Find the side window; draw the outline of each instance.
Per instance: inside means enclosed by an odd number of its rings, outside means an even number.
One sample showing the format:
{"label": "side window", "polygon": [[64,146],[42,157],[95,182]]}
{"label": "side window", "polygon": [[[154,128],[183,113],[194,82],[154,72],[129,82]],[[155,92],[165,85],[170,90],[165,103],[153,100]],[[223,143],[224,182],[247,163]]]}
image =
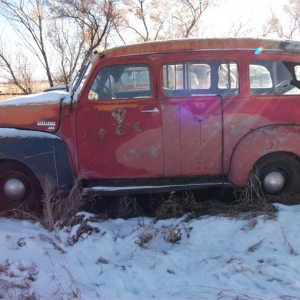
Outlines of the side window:
{"label": "side window", "polygon": [[189,62],[169,64],[164,65],[162,70],[163,74],[163,92],[164,96],[169,97],[191,96],[195,96],[211,94],[234,94],[238,93],[238,70],[236,62],[226,61],[204,61],[202,62]]}
{"label": "side window", "polygon": [[218,88],[224,90],[228,89],[231,90],[231,89],[236,90],[238,89],[239,80],[238,73],[238,68],[236,63],[231,61],[228,62],[220,64],[218,70],[218,78],[219,76],[218,83]]}
{"label": "side window", "polygon": [[211,72],[209,64],[195,63],[180,63],[178,64],[169,64],[163,66],[163,86],[164,96],[181,96],[192,95],[196,93],[200,89],[209,89],[211,85],[210,74]]}
{"label": "side window", "polygon": [[250,88],[252,93],[257,94],[263,94],[267,92],[271,92],[273,88],[273,84],[270,71],[263,65],[254,64],[250,64],[249,68],[250,80]]}
{"label": "side window", "polygon": [[253,61],[249,66],[250,85],[251,93],[260,95],[271,94],[285,95],[286,94],[300,94],[300,91],[298,87],[300,87],[297,77],[299,77],[299,70],[297,63],[278,61]]}
{"label": "side window", "polygon": [[300,81],[300,65],[296,65],[295,67],[294,65],[295,79],[298,81]]}
{"label": "side window", "polygon": [[118,65],[110,66],[102,68],[96,77],[88,95],[89,100],[96,100],[119,99],[137,98],[152,97],[152,88],[151,80],[150,67],[145,64],[131,64],[129,65]]}

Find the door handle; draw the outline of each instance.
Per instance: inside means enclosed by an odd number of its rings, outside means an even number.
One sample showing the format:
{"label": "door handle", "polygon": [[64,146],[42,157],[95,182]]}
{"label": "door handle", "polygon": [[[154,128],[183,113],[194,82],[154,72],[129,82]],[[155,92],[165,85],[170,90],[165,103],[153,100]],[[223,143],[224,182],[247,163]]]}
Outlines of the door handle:
{"label": "door handle", "polygon": [[157,108],[153,108],[155,109],[143,110],[140,112],[144,113],[158,113],[159,111],[159,109]]}

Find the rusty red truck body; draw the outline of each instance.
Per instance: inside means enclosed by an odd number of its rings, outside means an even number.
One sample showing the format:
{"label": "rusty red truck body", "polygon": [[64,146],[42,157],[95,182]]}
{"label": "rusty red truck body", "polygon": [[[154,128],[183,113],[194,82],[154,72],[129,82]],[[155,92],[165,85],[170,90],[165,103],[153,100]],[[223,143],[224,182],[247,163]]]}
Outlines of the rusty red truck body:
{"label": "rusty red truck body", "polygon": [[284,192],[297,193],[300,189],[300,44],[295,42],[245,38],[241,39],[191,39],[154,42],[124,46],[97,52],[79,74],[68,92],[55,91],[0,101],[0,205],[3,209],[32,205],[38,200],[42,192],[41,188],[49,178],[54,182],[57,190],[67,192],[72,186],[75,176],[84,173],[82,188],[100,193],[129,193],[163,191],[218,186],[246,186],[250,179],[260,184],[264,193],[274,195]]}

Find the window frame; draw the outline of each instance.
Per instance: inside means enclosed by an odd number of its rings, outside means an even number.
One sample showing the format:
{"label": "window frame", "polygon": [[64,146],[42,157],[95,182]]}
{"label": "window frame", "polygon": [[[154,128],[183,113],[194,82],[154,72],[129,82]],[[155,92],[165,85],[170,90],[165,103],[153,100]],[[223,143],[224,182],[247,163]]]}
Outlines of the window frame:
{"label": "window frame", "polygon": [[[153,73],[153,65],[147,61],[148,62],[142,61],[127,61],[129,62],[118,63],[116,62],[112,64],[106,64],[97,70],[96,74],[93,81],[92,81],[88,91],[88,101],[94,102],[99,101],[97,102],[108,101],[124,101],[132,99],[152,99],[155,93],[154,89],[153,78],[152,71]],[[120,91],[115,92],[110,89],[110,92],[106,93],[103,92],[105,89],[109,90],[109,88],[103,88],[101,89],[103,94],[111,94],[111,97],[100,98],[99,93],[97,98],[90,98],[89,95],[92,90],[93,86],[97,79],[100,73],[107,68],[114,68],[118,67],[124,67],[122,72],[119,77],[119,81],[126,68],[139,67],[144,67],[148,70],[149,80],[149,89],[141,90],[139,89],[133,90],[131,96],[129,93],[131,92],[127,91],[122,91],[124,95],[128,92],[128,97],[113,97],[120,94]],[[148,91],[149,95],[139,95],[133,96],[138,90],[145,93]],[[106,86],[107,81],[113,72],[110,71],[104,83],[100,85]]]}
{"label": "window frame", "polygon": [[[248,67],[248,73],[250,94],[253,95],[265,96],[268,95],[275,96],[279,96],[300,95],[300,81],[296,77],[295,67],[298,66],[300,67],[300,62],[286,60],[276,59],[260,59],[258,60],[250,60]],[[270,78],[272,82],[272,87],[261,87],[251,88],[251,74],[250,69],[251,65],[254,66],[262,66],[266,68],[270,75]],[[282,71],[290,75],[290,79],[286,77],[286,80],[279,81],[280,75],[283,75]],[[278,72],[278,71],[283,65],[286,68]],[[293,90],[297,93],[288,93]],[[284,79],[284,77],[281,78]]]}
{"label": "window frame", "polygon": [[[161,82],[162,94],[163,98],[174,98],[207,96],[208,95],[216,95],[220,94],[225,95],[237,95],[241,93],[240,88],[240,78],[239,65],[237,61],[232,59],[211,59],[207,60],[203,59],[193,60],[169,60],[161,64]],[[189,86],[190,80],[188,76],[185,84],[181,84],[184,86],[187,85],[188,88],[180,90],[182,94],[178,93],[177,94],[169,92],[169,96],[167,91],[171,89],[165,89],[164,84],[164,78],[169,75],[164,75],[164,67],[167,71],[168,66],[173,66],[182,65],[183,70],[189,74],[190,72],[189,67],[191,64],[200,65],[208,65],[210,68],[210,88],[194,89],[190,89]],[[235,64],[237,72],[237,87],[235,88],[230,87],[229,89],[219,87],[219,69],[222,64]],[[217,71],[218,74],[212,77],[212,72],[214,75]],[[195,93],[188,93],[191,91],[198,91]]]}

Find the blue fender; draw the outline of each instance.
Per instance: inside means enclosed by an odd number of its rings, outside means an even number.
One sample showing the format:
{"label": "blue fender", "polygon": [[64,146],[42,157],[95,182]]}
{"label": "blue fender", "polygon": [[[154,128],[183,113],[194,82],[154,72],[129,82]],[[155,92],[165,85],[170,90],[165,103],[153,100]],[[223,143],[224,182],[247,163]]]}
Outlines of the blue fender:
{"label": "blue fender", "polygon": [[53,134],[36,131],[6,128],[0,128],[0,160],[15,160],[21,162],[29,167],[34,173],[43,187],[45,184],[48,177],[54,184],[56,189],[54,192],[60,192],[66,195],[74,183],[74,172],[67,146],[61,138]]}

